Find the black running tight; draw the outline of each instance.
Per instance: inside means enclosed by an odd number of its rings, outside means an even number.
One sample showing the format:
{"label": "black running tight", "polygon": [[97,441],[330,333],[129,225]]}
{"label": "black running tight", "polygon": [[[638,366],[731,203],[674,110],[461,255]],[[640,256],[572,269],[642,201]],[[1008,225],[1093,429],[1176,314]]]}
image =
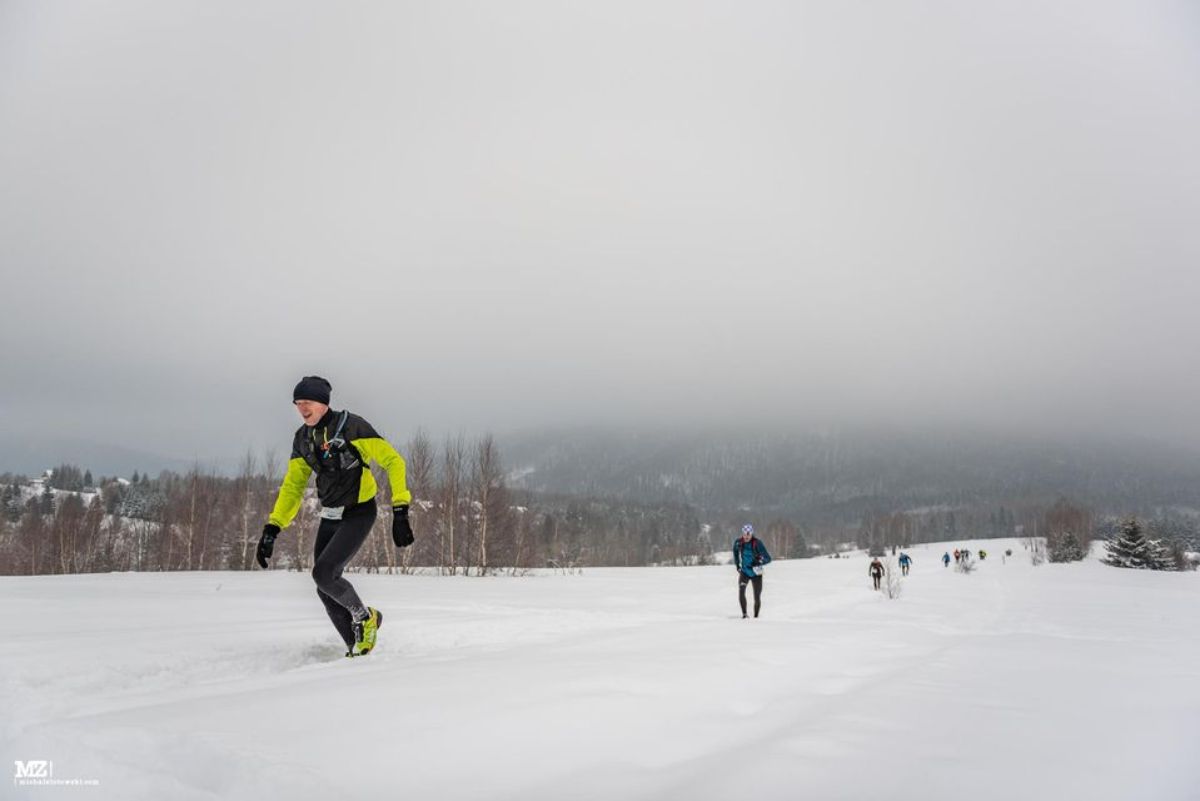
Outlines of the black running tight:
{"label": "black running tight", "polygon": [[754,603],[754,616],[758,618],[761,606],[761,596],[763,584],[763,576],[749,576],[739,573],[739,602],[743,615],[747,615],[747,610],[746,587],[749,582],[753,587]]}
{"label": "black running tight", "polygon": [[349,648],[354,644],[352,625],[354,619],[366,617],[366,609],[355,589],[343,575],[344,569],[364,543],[376,518],[375,503],[371,501],[347,509],[342,520],[321,519],[314,546],[314,564],[312,575],[317,587],[317,593],[336,629]]}

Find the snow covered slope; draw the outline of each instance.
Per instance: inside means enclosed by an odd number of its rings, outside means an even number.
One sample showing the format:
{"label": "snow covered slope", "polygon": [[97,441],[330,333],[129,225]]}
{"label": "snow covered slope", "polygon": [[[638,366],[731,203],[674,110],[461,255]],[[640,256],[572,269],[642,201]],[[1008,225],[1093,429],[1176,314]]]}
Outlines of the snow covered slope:
{"label": "snow covered slope", "polygon": [[[595,569],[580,575],[481,579],[384,576],[353,576],[365,599],[387,613],[378,652],[365,659],[345,660],[307,575],[280,573],[130,574],[0,579],[0,757],[9,765],[47,759],[57,780],[98,779],[98,787],[0,785],[0,797],[100,799],[731,799],[1200,799],[1194,766],[1200,740],[1200,575],[1122,571],[1095,563],[1031,566],[1017,542],[987,541],[990,557],[970,576],[940,566],[941,546],[914,547],[915,566],[897,601],[870,591],[866,558],[773,563],[767,569],[763,619],[740,620],[731,567]],[[1016,552],[1004,565],[999,558],[1006,544]]]}

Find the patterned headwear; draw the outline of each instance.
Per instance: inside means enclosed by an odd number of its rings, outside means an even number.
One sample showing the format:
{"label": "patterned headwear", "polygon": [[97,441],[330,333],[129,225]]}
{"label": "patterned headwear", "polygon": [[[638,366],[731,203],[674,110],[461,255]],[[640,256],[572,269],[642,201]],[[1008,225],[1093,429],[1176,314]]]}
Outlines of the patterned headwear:
{"label": "patterned headwear", "polygon": [[751,524],[746,524],[742,526],[742,535],[753,535],[754,529]]}

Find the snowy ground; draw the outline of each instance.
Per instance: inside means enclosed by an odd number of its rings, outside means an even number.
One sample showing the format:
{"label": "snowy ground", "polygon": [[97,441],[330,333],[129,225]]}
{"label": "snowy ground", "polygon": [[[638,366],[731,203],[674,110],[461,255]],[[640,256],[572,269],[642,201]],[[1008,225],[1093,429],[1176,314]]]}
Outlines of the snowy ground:
{"label": "snowy ground", "polygon": [[592,569],[581,575],[509,578],[353,577],[365,599],[388,615],[376,655],[345,660],[306,574],[134,574],[0,579],[0,758],[6,761],[52,760],[55,780],[99,779],[99,786],[48,787],[0,783],[0,797],[118,799],[930,799],[1200,799],[1195,761],[1200,745],[1200,575],[1120,571],[1096,563],[1031,567],[1019,543],[1005,565],[1002,541],[988,541],[989,558],[969,577],[941,567],[938,546],[916,546],[914,571],[895,602],[869,590],[865,558],[774,563],[767,571],[763,619],[740,620],[732,568]]}

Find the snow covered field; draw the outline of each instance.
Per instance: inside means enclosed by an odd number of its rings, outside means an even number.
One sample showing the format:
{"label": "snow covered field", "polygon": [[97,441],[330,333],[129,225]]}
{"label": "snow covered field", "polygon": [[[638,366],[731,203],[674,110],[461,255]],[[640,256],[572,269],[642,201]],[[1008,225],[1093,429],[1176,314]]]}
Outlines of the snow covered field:
{"label": "snow covered field", "polygon": [[972,576],[942,568],[940,546],[918,546],[899,600],[870,591],[866,558],[777,562],[768,567],[762,620],[740,620],[732,567],[592,569],[582,575],[479,579],[387,576],[352,576],[365,600],[386,612],[379,649],[369,658],[347,660],[305,573],[135,574],[0,579],[0,756],[8,763],[50,760],[55,780],[99,779],[99,786],[32,786],[0,781],[0,798],[161,799],[1042,799],[1198,799],[1200,740],[1200,575],[1116,570],[1096,563],[1032,567],[1018,542],[987,541],[989,557]]}

